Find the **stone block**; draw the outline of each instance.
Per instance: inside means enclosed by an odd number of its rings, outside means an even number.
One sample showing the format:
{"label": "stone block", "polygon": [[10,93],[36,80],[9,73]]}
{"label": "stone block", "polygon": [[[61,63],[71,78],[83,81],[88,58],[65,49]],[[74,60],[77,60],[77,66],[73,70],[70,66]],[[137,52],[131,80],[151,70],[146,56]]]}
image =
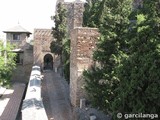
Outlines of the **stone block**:
{"label": "stone block", "polygon": [[86,104],[86,99],[80,99],[80,108],[85,108]]}

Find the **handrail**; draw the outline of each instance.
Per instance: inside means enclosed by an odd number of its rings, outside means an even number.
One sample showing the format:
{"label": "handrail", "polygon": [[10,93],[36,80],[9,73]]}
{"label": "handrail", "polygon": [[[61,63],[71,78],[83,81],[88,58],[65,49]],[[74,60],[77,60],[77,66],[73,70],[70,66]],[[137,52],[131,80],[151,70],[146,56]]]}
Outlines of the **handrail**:
{"label": "handrail", "polygon": [[30,77],[29,82],[27,89],[25,98],[23,102],[22,109],[22,120],[48,120],[46,112],[44,108],[44,107],[41,96],[41,78],[42,80],[41,74],[41,70],[39,66],[33,66],[32,69]]}

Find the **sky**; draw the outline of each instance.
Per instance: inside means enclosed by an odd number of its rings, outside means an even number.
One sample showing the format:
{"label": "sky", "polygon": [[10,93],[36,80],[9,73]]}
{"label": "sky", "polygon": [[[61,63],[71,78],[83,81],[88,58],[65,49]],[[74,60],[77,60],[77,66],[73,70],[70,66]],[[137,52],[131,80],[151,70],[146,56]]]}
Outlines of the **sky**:
{"label": "sky", "polygon": [[[5,34],[2,31],[6,30],[15,26],[19,24],[23,27],[29,31],[33,33],[35,27],[36,28],[49,28],[53,27],[54,23],[51,19],[50,17],[54,15],[55,13],[55,9],[56,1],[58,0],[0,0],[0,39],[4,39],[5,38]],[[73,1],[75,0],[66,0],[64,1],[69,2]]]}

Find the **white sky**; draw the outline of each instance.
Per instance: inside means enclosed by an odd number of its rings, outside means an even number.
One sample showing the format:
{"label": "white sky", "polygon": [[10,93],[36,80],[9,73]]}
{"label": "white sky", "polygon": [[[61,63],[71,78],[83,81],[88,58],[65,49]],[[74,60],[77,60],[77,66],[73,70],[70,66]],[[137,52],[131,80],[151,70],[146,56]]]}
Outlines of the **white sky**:
{"label": "white sky", "polygon": [[[18,25],[18,21],[20,25],[29,31],[33,33],[34,28],[51,28],[53,25],[53,21],[49,18],[53,15],[54,15],[56,0],[0,0],[0,39],[5,36],[2,31],[15,26]],[[69,2],[73,1],[75,0],[66,0],[64,1]]]}

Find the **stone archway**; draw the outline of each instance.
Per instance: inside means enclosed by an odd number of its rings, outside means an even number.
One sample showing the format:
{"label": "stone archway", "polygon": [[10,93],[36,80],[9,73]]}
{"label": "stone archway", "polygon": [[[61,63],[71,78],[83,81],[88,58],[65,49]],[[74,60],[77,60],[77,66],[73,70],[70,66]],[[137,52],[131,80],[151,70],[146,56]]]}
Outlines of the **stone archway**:
{"label": "stone archway", "polygon": [[46,54],[44,57],[43,62],[44,60],[44,70],[52,70],[53,68],[53,58],[51,54]]}

